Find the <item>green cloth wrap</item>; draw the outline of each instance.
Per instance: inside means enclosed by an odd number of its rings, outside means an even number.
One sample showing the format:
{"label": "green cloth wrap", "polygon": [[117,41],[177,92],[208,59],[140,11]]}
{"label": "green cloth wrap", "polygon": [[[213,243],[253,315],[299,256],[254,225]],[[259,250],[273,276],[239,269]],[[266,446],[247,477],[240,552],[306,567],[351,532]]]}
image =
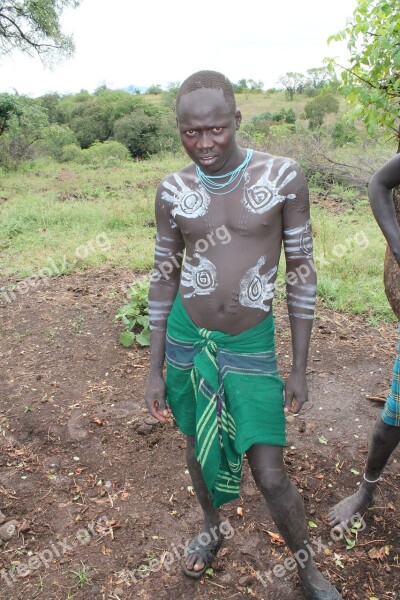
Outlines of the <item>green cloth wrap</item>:
{"label": "green cloth wrap", "polygon": [[168,319],[166,343],[166,376],[167,400],[179,428],[183,434],[196,437],[196,457],[201,466],[204,479],[215,507],[239,497],[243,455],[253,444],[286,445],[285,420],[283,408],[283,382],[277,371],[274,336],[274,321],[271,313],[259,324],[237,335],[233,335],[197,327],[188,314],[178,293]]}

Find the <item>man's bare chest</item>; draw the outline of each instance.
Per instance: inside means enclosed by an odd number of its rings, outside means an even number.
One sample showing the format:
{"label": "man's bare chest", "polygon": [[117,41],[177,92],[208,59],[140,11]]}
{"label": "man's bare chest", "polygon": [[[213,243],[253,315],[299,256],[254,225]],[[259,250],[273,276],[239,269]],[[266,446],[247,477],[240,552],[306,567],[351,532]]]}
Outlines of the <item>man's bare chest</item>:
{"label": "man's bare chest", "polygon": [[263,235],[275,227],[280,222],[284,201],[296,198],[294,193],[285,194],[281,191],[296,177],[296,172],[292,163],[288,161],[280,164],[279,168],[274,168],[274,159],[265,163],[261,169],[245,172],[240,185],[232,190],[228,188],[217,193],[213,193],[205,188],[195,176],[181,177],[178,173],[173,175],[169,181],[165,182],[162,197],[168,204],[171,216],[186,238],[191,237],[195,238],[208,233],[222,226],[245,237]]}

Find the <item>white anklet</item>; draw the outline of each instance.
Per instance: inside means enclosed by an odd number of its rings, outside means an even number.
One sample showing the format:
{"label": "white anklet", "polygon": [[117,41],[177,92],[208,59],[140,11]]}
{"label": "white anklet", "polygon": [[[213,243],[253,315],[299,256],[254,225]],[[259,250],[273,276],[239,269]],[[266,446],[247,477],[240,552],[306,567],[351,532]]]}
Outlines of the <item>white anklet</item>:
{"label": "white anklet", "polygon": [[381,480],[381,476],[377,479],[373,481],[367,479],[364,473],[363,477],[366,482],[372,484],[379,482]]}

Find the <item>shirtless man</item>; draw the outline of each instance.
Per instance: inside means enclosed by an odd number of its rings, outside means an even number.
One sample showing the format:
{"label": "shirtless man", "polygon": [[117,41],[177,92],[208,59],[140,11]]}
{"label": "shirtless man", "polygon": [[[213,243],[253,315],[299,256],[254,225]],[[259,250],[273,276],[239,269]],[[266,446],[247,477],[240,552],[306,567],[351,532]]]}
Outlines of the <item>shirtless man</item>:
{"label": "shirtless man", "polygon": [[[363,481],[356,493],[346,498],[333,507],[329,513],[330,524],[340,529],[350,521],[351,517],[367,508],[373,501],[377,485],[381,478],[382,473],[392,453],[400,441],[400,341],[399,343],[398,354],[394,365],[392,385],[383,410],[376,423],[372,434]],[[372,176],[368,186],[368,193],[371,207],[376,220],[384,235],[391,251],[398,264],[400,265],[400,229],[397,223],[392,194],[392,189],[400,185],[400,154],[397,154]]]}
{"label": "shirtless man", "polygon": [[[155,206],[157,229],[154,270],[149,293],[149,310],[151,329],[151,361],[146,401],[151,414],[163,423],[173,415],[181,432],[187,436],[187,464],[204,517],[203,529],[189,544],[182,568],[189,577],[199,578],[210,565],[222,539],[218,506],[238,496],[243,454],[247,457],[255,482],[265,499],[273,519],[291,551],[307,557],[297,569],[305,596],[315,600],[339,600],[343,598],[318,570],[307,548],[309,540],[302,498],[286,473],[283,460],[285,440],[285,413],[298,413],[307,398],[306,365],[315,304],[316,278],[312,260],[312,242],[307,183],[299,166],[289,159],[244,149],[237,144],[236,137],[241,121],[231,84],[224,75],[213,71],[202,71],[192,75],[181,85],[176,102],[177,123],[182,144],[192,163],[162,180],[157,192]],[[287,299],[292,338],[293,366],[284,386],[276,367],[272,300],[282,242],[285,250],[287,274]],[[164,358],[166,362],[166,381],[163,376]]]}

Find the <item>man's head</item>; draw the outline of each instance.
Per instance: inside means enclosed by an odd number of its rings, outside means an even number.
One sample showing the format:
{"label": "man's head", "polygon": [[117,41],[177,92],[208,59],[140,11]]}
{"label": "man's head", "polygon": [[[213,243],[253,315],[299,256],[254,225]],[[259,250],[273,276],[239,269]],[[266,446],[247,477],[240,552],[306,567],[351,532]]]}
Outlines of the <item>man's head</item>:
{"label": "man's head", "polygon": [[190,75],[181,85],[178,92],[176,100],[176,112],[178,112],[179,105],[182,97],[186,94],[203,88],[208,89],[214,89],[221,90],[227,103],[234,114],[236,110],[236,104],[233,87],[231,83],[226,76],[219,72],[207,70],[203,70]]}
{"label": "man's head", "polygon": [[236,106],[232,85],[224,75],[213,71],[202,71],[192,75],[183,82],[178,93],[176,105],[176,115],[181,141],[188,155],[205,173],[212,174],[224,173],[240,164],[242,158],[236,142],[236,130],[240,127],[241,115]]}

